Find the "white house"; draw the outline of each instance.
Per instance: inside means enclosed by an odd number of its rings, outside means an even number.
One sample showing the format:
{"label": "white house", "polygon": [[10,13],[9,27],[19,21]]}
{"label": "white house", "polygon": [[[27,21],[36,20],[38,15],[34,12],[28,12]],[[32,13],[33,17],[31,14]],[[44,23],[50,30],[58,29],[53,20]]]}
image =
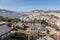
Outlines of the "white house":
{"label": "white house", "polygon": [[57,26],[60,31],[60,22],[58,20],[57,22]]}

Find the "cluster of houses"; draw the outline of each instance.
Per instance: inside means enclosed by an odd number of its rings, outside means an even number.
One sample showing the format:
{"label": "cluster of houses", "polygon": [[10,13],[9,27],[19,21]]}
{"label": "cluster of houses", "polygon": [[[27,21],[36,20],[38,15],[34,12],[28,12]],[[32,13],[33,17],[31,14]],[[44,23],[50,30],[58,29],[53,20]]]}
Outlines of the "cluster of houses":
{"label": "cluster of houses", "polygon": [[[46,25],[43,24],[39,24],[39,23],[29,23],[30,22],[36,19],[38,20],[41,19],[41,20],[45,20],[46,22],[49,22],[49,24],[51,24],[53,27],[60,30],[60,21],[58,21],[59,19],[53,18],[48,15],[48,14],[39,14],[39,13],[33,13],[28,15],[23,15],[20,17],[21,20],[25,21],[22,23],[22,22],[20,22],[15,25],[22,27],[22,28],[28,27],[26,29],[28,31],[28,40],[55,40],[49,37],[49,36],[46,37],[46,36],[42,37],[42,39],[41,39],[41,37],[37,37],[38,36],[38,34],[41,34],[41,33],[46,33],[47,29],[46,29]],[[6,25],[6,22],[0,22],[0,40],[10,40],[10,37],[9,36],[12,29],[11,27],[9,27]],[[33,35],[35,36],[37,32],[37,36],[36,37],[32,37]],[[28,23],[24,23],[26,20]],[[34,34],[35,34],[35,35]]]}
{"label": "cluster of houses", "polygon": [[[60,26],[57,24],[60,24],[60,22],[59,18],[54,18],[56,17],[52,14],[48,14],[40,13],[32,13],[30,14],[26,14],[20,17],[20,19],[26,21],[30,22],[36,20],[34,19],[40,20],[44,20],[50,24],[52,25],[56,25],[54,26],[57,30]],[[58,27],[55,27],[56,26]],[[59,30],[60,30],[60,29],[59,28]]]}
{"label": "cluster of houses", "polygon": [[[47,28],[46,30],[46,25],[37,23],[24,23],[25,26],[26,28],[27,26],[26,30],[28,35],[26,36],[28,36],[28,40],[45,40],[46,39],[47,40],[51,40],[49,39],[53,40],[54,39],[48,36],[46,37],[47,36],[42,37],[42,39],[41,38],[41,37],[37,35],[40,35],[42,33],[46,34],[47,30],[46,32]],[[20,22],[16,25],[18,25],[21,27],[25,28],[24,27],[24,26],[21,26],[24,25]],[[19,24],[21,24],[20,26]]]}
{"label": "cluster of houses", "polygon": [[[30,22],[36,19],[39,20],[39,19],[44,20],[50,24],[50,26],[56,29],[60,30],[60,23],[59,19],[54,17],[53,14],[51,17],[51,14],[43,14],[38,13],[34,13],[27,15],[25,14],[22,19],[22,17],[20,17],[21,20],[28,21],[29,22],[30,20]],[[30,28],[30,32],[35,33],[39,33],[37,32],[41,33],[40,32],[46,33],[46,28],[45,27],[47,26],[40,24],[29,24]],[[51,37],[47,36],[49,37],[43,37],[43,39],[40,38],[36,40],[42,40],[46,38],[46,40],[55,40],[51,38],[52,39],[48,39]],[[30,34],[28,37],[29,40],[31,39],[31,38]],[[27,25],[28,25],[28,24],[27,23]],[[28,29],[27,28],[27,30],[28,30]],[[34,38],[34,40],[35,40],[35,39]]]}

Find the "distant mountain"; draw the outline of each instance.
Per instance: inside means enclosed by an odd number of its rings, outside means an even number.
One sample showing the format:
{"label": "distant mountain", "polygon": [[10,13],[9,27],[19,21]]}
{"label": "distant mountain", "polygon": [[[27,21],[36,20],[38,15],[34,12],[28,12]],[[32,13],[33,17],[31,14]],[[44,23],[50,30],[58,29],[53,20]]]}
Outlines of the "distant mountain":
{"label": "distant mountain", "polygon": [[18,12],[9,10],[1,9],[0,10],[0,14],[4,13],[8,14],[6,13],[20,13]]}
{"label": "distant mountain", "polygon": [[29,13],[29,14],[33,12],[34,14],[34,12],[37,13],[43,12],[46,13],[51,13],[49,12],[56,13],[60,13],[60,10],[47,10],[49,11],[41,10],[35,10],[28,12],[21,12],[20,14],[20,12],[8,10],[4,9],[0,9],[0,14],[14,14],[21,15],[25,13],[25,14]]}
{"label": "distant mountain", "polygon": [[49,10],[44,12],[48,13],[51,12],[56,13],[60,13],[60,10]]}
{"label": "distant mountain", "polygon": [[50,13],[51,12],[56,13],[60,13],[60,10],[47,10],[49,11],[41,10],[34,10],[30,12],[35,12],[40,13],[38,12]]}
{"label": "distant mountain", "polygon": [[12,18],[18,18],[21,17],[17,15],[21,15],[20,12],[8,10],[2,9],[0,9],[0,16]]}

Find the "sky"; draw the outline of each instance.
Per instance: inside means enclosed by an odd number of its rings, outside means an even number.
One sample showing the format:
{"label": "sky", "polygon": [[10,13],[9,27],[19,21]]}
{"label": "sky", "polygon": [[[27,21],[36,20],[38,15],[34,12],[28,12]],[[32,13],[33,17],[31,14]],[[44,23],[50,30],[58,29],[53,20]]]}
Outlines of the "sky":
{"label": "sky", "polygon": [[60,0],[0,0],[0,9],[4,9],[16,11],[25,11],[38,10],[60,10]]}

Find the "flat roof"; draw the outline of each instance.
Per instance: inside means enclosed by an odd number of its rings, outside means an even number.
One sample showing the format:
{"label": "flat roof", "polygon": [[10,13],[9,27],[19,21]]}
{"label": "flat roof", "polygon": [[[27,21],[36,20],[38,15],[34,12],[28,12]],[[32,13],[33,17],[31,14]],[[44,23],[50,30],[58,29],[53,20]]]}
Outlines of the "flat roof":
{"label": "flat roof", "polygon": [[0,24],[5,24],[7,22],[0,22]]}
{"label": "flat roof", "polygon": [[12,30],[11,29],[11,28],[6,25],[1,25],[0,28],[0,36]]}

